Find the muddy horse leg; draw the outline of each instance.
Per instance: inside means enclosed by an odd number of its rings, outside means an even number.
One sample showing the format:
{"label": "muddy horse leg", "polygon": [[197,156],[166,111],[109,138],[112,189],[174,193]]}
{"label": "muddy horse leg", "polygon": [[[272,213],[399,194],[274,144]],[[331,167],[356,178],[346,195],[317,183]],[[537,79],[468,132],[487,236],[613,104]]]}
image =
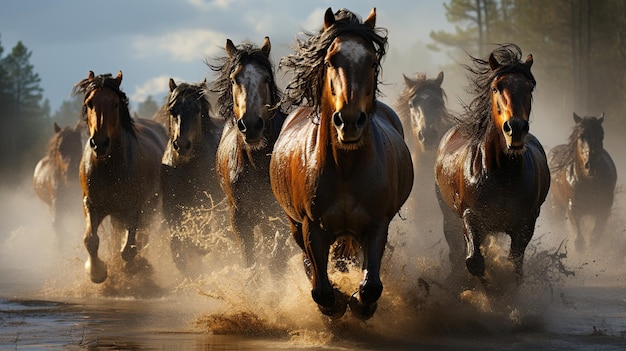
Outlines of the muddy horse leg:
{"label": "muddy horse leg", "polygon": [[387,239],[387,233],[389,222],[385,221],[384,223],[380,223],[370,230],[364,236],[363,248],[364,252],[364,260],[363,265],[364,277],[360,285],[358,301],[354,295],[350,298],[349,303],[352,312],[358,319],[365,320],[371,318],[376,310],[377,306],[377,301],[381,296],[383,289],[383,285],[380,279],[380,273],[381,263]]}
{"label": "muddy horse leg", "polygon": [[451,272],[453,273],[462,271],[464,255],[463,253],[464,247],[464,241],[461,235],[463,231],[462,221],[458,216],[456,212],[452,211],[448,205],[442,198],[437,185],[435,188],[437,197],[442,214],[443,220],[443,229],[445,238],[449,248],[449,261],[451,265]]}
{"label": "muddy horse leg", "polygon": [[237,206],[231,206],[231,227],[239,243],[246,267],[250,267],[254,265],[255,261],[254,252],[254,228],[257,221],[252,221],[252,219],[248,212],[244,209],[241,209],[238,204]]}
{"label": "muddy horse leg", "polygon": [[98,212],[85,205],[86,232],[83,240],[89,256],[85,264],[85,269],[90,278],[93,283],[103,283],[107,278],[107,265],[98,257],[99,239],[97,232],[103,218]]}
{"label": "muddy horse leg", "polygon": [[477,218],[472,214],[470,210],[466,210],[463,215],[464,236],[466,243],[466,266],[470,274],[481,278],[484,274],[485,268],[484,258],[480,250],[480,246],[482,242],[481,226]]}
{"label": "muddy horse leg", "polygon": [[328,260],[330,248],[332,241],[325,232],[321,230],[318,222],[311,222],[306,218],[302,225],[303,239],[306,254],[311,263],[311,280],[313,287],[311,294],[313,299],[322,313],[334,319],[340,318],[345,312],[347,308],[347,297],[333,287],[330,282],[328,276]]}
{"label": "muddy horse leg", "polygon": [[509,255],[509,260],[513,263],[515,271],[515,276],[517,284],[520,285],[523,277],[523,264],[525,251],[527,246],[532,238],[534,232],[535,222],[537,220],[530,220],[519,229],[519,230],[509,233],[511,239],[511,243]]}

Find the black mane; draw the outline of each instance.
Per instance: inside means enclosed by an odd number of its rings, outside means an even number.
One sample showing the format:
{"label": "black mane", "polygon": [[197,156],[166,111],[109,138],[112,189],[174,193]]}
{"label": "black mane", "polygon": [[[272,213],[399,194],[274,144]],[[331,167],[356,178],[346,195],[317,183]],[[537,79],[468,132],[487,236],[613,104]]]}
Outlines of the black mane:
{"label": "black mane", "polygon": [[381,61],[387,50],[387,31],[383,28],[377,28],[373,30],[363,23],[359,16],[345,9],[340,9],[335,14],[335,23],[325,31],[321,30],[316,34],[308,32],[304,33],[305,38],[296,38],[295,52],[281,59],[280,66],[293,71],[293,76],[286,88],[282,104],[285,110],[305,104],[306,106],[315,107],[318,111],[320,107],[325,72],[324,59],[328,48],[336,38],[344,34],[355,34],[362,37],[372,43],[377,54],[375,89],[376,97],[380,93],[378,86],[378,78],[381,67]]}
{"label": "black mane", "polygon": [[[129,101],[126,95],[120,88],[112,74],[108,73],[109,74],[103,74],[96,76],[91,80],[86,78],[78,82],[73,88],[72,94],[77,95],[80,93],[84,94],[84,99],[92,92],[98,89],[107,88],[115,92],[119,96],[121,103],[119,105],[119,113],[122,127],[135,136],[135,131],[133,127],[134,122],[130,114],[128,105]],[[82,119],[86,121],[87,115],[87,106],[83,104],[82,111]]]}

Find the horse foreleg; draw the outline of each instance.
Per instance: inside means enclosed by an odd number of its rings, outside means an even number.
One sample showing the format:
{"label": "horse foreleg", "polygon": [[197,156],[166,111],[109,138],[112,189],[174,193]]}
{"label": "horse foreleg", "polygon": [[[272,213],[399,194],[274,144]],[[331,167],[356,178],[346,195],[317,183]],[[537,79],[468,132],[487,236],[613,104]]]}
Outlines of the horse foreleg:
{"label": "horse foreleg", "polygon": [[125,240],[122,247],[121,254],[122,259],[127,262],[131,262],[135,258],[137,254],[137,247],[136,238],[137,226],[131,226],[125,230]]}
{"label": "horse foreleg", "polygon": [[447,203],[443,199],[438,187],[437,185],[435,189],[443,219],[443,229],[445,238],[449,248],[449,258],[452,272],[460,271],[462,267],[463,259],[464,240],[462,239],[461,234],[463,230],[462,222],[457,213],[451,210]]}
{"label": "horse foreleg", "polygon": [[484,275],[485,267],[484,257],[481,252],[480,247],[482,240],[482,236],[480,230],[480,223],[471,212],[468,208],[463,214],[463,219],[464,235],[466,243],[466,266],[470,274],[480,277]]}
{"label": "horse foreleg", "polygon": [[349,304],[352,312],[358,318],[364,320],[371,318],[376,310],[377,306],[377,301],[381,296],[383,289],[383,285],[380,279],[380,273],[381,263],[387,239],[388,222],[378,225],[365,235],[364,248],[364,260],[363,265],[364,277],[360,285],[359,293],[360,301],[356,300],[354,294],[350,299]]}
{"label": "horse foreleg", "polygon": [[88,208],[87,204],[84,204],[85,210],[84,209],[86,224],[86,230],[84,238],[84,244],[88,252],[89,256],[85,264],[85,269],[90,278],[93,283],[101,283],[105,281],[107,277],[107,268],[105,263],[98,257],[99,239],[97,232],[99,226],[103,218],[102,216],[92,209]]}
{"label": "horse foreleg", "polygon": [[231,226],[240,246],[246,267],[250,267],[255,264],[254,249],[254,233],[255,221],[252,221],[250,217],[246,211],[239,208],[235,208],[231,210]]}
{"label": "horse foreleg", "polygon": [[523,277],[523,264],[525,251],[534,233],[535,221],[537,220],[533,220],[525,224],[517,231],[508,234],[511,236],[511,243],[509,255],[509,259],[513,264],[515,271],[515,276],[517,284],[520,285]]}
{"label": "horse foreleg", "polygon": [[307,257],[311,263],[311,280],[313,287],[311,292],[313,300],[318,304],[318,307],[322,313],[334,319],[339,318],[344,315],[347,308],[347,298],[340,292],[333,288],[329,280],[327,271],[328,265],[329,250],[332,242],[328,235],[320,227],[318,222],[311,222],[305,218],[302,229],[303,233],[303,241]]}

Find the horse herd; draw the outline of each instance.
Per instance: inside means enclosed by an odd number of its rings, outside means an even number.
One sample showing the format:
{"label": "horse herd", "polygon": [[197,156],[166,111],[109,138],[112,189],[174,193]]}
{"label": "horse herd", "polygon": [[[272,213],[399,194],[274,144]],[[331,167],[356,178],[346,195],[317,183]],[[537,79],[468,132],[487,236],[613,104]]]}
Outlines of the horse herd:
{"label": "horse herd", "polygon": [[[380,271],[390,223],[417,185],[432,183],[443,215],[443,232],[454,272],[464,265],[473,276],[483,277],[486,265],[480,247],[486,235],[498,231],[511,236],[510,257],[518,282],[522,280],[524,252],[533,235],[536,220],[552,184],[554,204],[569,216],[578,236],[577,243],[583,245],[580,217],[596,215],[596,234],[600,234],[611,209],[616,180],[616,168],[603,146],[602,117],[580,117],[574,114],[575,124],[569,143],[555,147],[548,158],[540,142],[529,131],[532,94],[536,83],[531,71],[533,56],[521,61],[521,50],[513,44],[501,45],[485,59],[474,58],[467,67],[474,78],[470,87],[475,97],[465,108],[465,115],[454,117],[446,110],[442,73],[432,80],[420,73],[414,78],[404,76],[405,88],[393,108],[378,100],[379,73],[387,45],[387,31],[376,26],[376,12],[373,8],[365,20],[344,8],[334,13],[328,8],[320,31],[297,38],[293,53],[281,58],[279,67],[293,74],[283,92],[277,86],[270,57],[271,43],[267,36],[261,45],[225,43],[225,55],[207,64],[217,75],[212,83],[169,83],[169,96],[153,119],[131,118],[125,93],[120,88],[123,73],[98,75],[91,72],[74,86],[74,93],[84,95],[82,122],[73,128],[56,128],[47,155],[35,166],[34,183],[36,193],[51,207],[56,231],[63,203],[70,201],[71,187],[79,183],[86,226],[84,244],[89,255],[85,267],[93,283],[101,283],[107,279],[107,264],[98,257],[98,228],[105,217],[110,216],[112,231],[123,234],[121,258],[131,266],[155,215],[161,215],[169,231],[173,261],[183,273],[189,268],[188,254],[198,246],[179,234],[189,208],[211,208],[211,202],[226,199],[230,209],[230,224],[247,267],[256,265],[254,229],[261,225],[262,240],[272,244],[271,271],[280,271],[289,257],[285,239],[290,233],[303,253],[304,269],[312,285],[312,297],[323,314],[338,319],[349,308],[359,320],[372,317],[383,289]],[[335,264],[343,258],[359,257],[364,275],[357,292],[350,296],[336,288],[328,277],[329,256]],[[218,117],[212,116],[208,95],[216,93]],[[272,217],[286,218],[290,227],[268,219]]]}

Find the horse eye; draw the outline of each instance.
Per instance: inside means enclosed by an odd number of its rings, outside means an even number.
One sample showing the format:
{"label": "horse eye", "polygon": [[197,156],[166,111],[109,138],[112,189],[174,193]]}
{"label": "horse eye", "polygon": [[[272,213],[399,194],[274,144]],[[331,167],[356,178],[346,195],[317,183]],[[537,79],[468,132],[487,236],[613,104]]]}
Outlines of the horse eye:
{"label": "horse eye", "polygon": [[414,108],[414,105],[412,101],[409,102],[409,107],[412,108]]}
{"label": "horse eye", "polygon": [[332,66],[333,65],[329,62],[331,61],[325,61],[324,64],[326,68],[331,68]]}
{"label": "horse eye", "polygon": [[492,90],[492,91],[495,95],[498,91],[496,87],[495,86]]}

